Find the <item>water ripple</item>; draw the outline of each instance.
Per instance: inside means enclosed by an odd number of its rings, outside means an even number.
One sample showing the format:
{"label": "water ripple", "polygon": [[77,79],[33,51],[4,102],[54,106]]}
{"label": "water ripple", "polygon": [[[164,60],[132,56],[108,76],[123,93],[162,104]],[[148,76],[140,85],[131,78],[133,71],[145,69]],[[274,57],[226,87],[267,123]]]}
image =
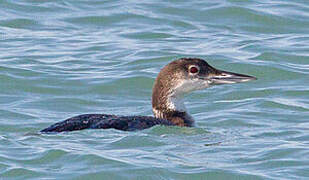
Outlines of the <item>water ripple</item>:
{"label": "water ripple", "polygon": [[[0,130],[0,179],[69,179],[73,178],[88,179],[260,179],[305,179],[309,176],[308,141],[309,93],[308,82],[309,4],[305,1],[270,1],[262,0],[248,1],[228,0],[215,2],[211,1],[118,1],[88,1],[80,0],[24,1],[0,0],[0,111],[1,115]],[[129,115],[151,115],[151,89],[156,75],[162,66],[174,59],[189,56],[204,58],[212,65],[218,68],[252,75],[258,77],[257,81],[242,84],[219,86],[196,92],[186,98],[188,109],[196,120],[197,128],[162,127],[160,126],[138,132],[122,132],[115,130],[91,130],[53,135],[44,135],[36,133],[41,129],[55,122],[83,113],[103,113]]]}

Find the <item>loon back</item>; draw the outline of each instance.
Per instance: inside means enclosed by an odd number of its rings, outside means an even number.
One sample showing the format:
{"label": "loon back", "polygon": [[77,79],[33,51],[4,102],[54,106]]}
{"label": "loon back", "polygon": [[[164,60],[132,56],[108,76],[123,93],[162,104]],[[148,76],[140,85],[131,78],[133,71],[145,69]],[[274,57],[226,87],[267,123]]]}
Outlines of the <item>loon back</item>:
{"label": "loon back", "polygon": [[79,115],[68,119],[61,122],[56,123],[45,129],[41,130],[41,132],[45,133],[58,132],[71,131],[87,129],[107,129],[112,128],[125,131],[132,131],[146,129],[156,125],[163,125],[170,126],[175,124],[165,119],[161,119],[149,116],[120,116],[104,114],[82,114],[84,115]]}
{"label": "loon back", "polygon": [[219,70],[211,66],[204,60],[196,58],[181,58],[168,64],[163,68],[161,70],[155,81],[153,88],[152,101],[153,112],[156,117],[142,116],[121,116],[102,114],[87,114],[76,116],[55,124],[41,131],[45,133],[52,132],[72,131],[86,129],[105,129],[112,128],[127,131],[139,130],[149,128],[155,125],[157,125],[194,126],[194,119],[188,114],[183,102],[184,95],[193,91],[203,89],[214,85],[244,82],[257,79],[255,77]]}

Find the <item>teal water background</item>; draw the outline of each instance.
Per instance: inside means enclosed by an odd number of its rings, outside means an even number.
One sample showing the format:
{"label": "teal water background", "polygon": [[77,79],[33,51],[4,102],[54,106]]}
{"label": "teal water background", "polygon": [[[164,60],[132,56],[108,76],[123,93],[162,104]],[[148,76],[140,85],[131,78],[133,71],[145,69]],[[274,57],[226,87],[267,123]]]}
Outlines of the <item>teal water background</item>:
{"label": "teal water background", "polygon": [[[59,0],[40,1],[30,0],[0,0],[0,179],[178,179],[309,179],[309,0],[286,1],[282,0],[171,1],[155,0],[139,1]],[[161,67],[171,61],[181,57],[197,57],[205,59],[212,65],[221,69],[248,74],[258,77],[257,81],[247,83],[218,86],[193,93],[186,98],[186,106],[196,121],[197,128],[158,127],[136,132],[123,132],[115,130],[90,130],[52,135],[40,135],[38,131],[54,123],[79,114],[88,113],[103,113],[123,115],[152,115],[151,106],[151,93],[154,80]]]}

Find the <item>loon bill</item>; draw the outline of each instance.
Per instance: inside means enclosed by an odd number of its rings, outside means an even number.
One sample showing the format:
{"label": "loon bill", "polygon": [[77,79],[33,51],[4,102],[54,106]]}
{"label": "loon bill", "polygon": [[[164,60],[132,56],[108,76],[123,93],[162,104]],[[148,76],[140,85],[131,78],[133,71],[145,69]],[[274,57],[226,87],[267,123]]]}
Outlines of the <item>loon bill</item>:
{"label": "loon bill", "polygon": [[41,132],[46,133],[81,130],[84,129],[107,129],[112,128],[127,131],[142,130],[156,125],[179,126],[186,126],[190,127],[194,126],[194,119],[188,114],[184,105],[183,98],[184,95],[193,91],[203,89],[214,85],[236,83],[256,80],[256,78],[252,76],[219,70],[209,65],[205,60],[196,58],[182,58],[171,62],[162,68],[156,79],[153,87],[152,102],[152,109],[155,117],[147,116],[120,116],[104,114],[87,114],[76,116],[52,125],[45,129],[41,130]]}

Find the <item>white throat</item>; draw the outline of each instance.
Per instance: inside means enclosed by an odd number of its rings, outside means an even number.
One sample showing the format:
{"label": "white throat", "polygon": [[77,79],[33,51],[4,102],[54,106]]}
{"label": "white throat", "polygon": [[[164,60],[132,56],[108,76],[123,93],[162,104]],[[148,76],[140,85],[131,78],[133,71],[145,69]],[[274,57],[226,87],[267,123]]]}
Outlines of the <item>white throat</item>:
{"label": "white throat", "polygon": [[167,106],[168,108],[176,111],[185,112],[187,111],[186,107],[185,107],[183,99],[184,99],[184,95],[185,95],[193,91],[206,88],[207,86],[208,88],[208,82],[204,80],[194,80],[189,79],[185,80],[179,80],[176,85],[168,94],[169,94],[167,100]]}
{"label": "white throat", "polygon": [[[186,112],[187,110],[184,104],[183,97],[168,96],[167,100],[166,101],[166,107],[165,105],[167,111],[171,111]],[[153,112],[155,116],[155,117],[160,118],[167,118],[165,117],[164,116],[164,112],[162,112],[162,110],[157,109],[153,108]]]}
{"label": "white throat", "polygon": [[187,110],[184,104],[184,95],[196,90],[203,89],[209,86],[207,81],[203,80],[195,79],[188,79],[182,80],[184,79],[180,79],[175,81],[170,85],[174,84],[173,88],[172,88],[164,94],[166,97],[165,101],[160,103],[164,103],[164,109],[159,109],[153,108],[153,112],[156,118],[165,118],[164,115],[164,111],[170,111],[187,112]]}
{"label": "white throat", "polygon": [[170,109],[176,111],[182,112],[186,112],[187,110],[184,104],[183,95],[179,96],[172,95],[168,97],[167,100],[167,105],[168,109]]}

